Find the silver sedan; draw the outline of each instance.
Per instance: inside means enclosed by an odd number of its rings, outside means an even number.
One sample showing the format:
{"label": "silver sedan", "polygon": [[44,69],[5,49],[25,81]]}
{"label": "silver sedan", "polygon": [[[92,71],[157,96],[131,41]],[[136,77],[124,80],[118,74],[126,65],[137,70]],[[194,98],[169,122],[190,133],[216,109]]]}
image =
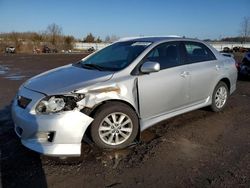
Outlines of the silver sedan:
{"label": "silver sedan", "polygon": [[79,62],[54,69],[31,78],[20,87],[12,107],[12,114],[17,135],[21,138],[22,144],[31,149],[43,154],[57,156],[80,156],[82,139],[87,133],[100,148],[125,148],[139,137],[140,132],[161,121],[202,107],[209,106],[216,112],[223,110],[231,93],[236,89],[237,71],[234,60],[219,53],[212,47],[202,41],[175,37],[145,37],[121,40],[83,59]]}

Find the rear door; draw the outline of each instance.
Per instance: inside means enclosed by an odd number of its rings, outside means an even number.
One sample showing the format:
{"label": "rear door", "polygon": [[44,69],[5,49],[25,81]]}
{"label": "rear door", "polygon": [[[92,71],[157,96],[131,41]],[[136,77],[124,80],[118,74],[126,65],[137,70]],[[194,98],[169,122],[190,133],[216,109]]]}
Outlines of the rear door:
{"label": "rear door", "polygon": [[189,65],[190,81],[189,86],[190,104],[203,103],[208,97],[215,82],[216,81],[220,71],[221,67],[215,56],[209,48],[203,44],[198,42],[191,42],[184,41],[183,44],[185,56],[185,61],[184,59],[185,64]]}

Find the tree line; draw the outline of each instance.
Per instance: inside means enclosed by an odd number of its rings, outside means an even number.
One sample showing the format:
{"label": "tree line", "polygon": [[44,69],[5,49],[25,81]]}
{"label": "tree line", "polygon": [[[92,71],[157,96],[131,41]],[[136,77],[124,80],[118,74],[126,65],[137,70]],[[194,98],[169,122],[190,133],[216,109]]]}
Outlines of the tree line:
{"label": "tree line", "polygon": [[[73,49],[73,46],[75,42],[101,43],[102,42],[110,43],[115,41],[119,39],[116,35],[106,36],[104,40],[99,37],[94,36],[92,33],[88,33],[86,36],[81,39],[77,39],[71,35],[63,35],[62,27],[54,23],[48,25],[45,31],[39,32],[20,32],[0,33],[0,51],[3,51],[6,47],[11,45],[15,47],[17,51],[30,51],[35,48],[40,48],[45,45],[60,50],[64,49],[65,50],[69,50]],[[236,37],[227,37],[217,40],[205,39],[205,41],[214,41],[235,42],[239,42],[241,43],[250,42],[250,17],[244,17],[241,23],[240,28],[240,35]]]}
{"label": "tree line", "polygon": [[40,48],[43,46],[49,46],[53,48],[62,49],[72,49],[73,47],[73,43],[74,43],[76,39],[72,36],[68,35],[63,35],[62,32],[62,28],[58,25],[54,23],[49,25],[45,31],[41,32],[15,32],[15,31],[8,33],[1,33],[0,36],[0,46],[1,50],[5,50],[3,49],[8,46],[13,46],[15,47],[17,51],[30,51],[35,48]]}
{"label": "tree line", "polygon": [[250,42],[250,17],[244,17],[242,20],[241,24],[240,25],[239,36],[233,37],[225,37],[217,40],[216,38],[216,40],[206,39],[203,41],[209,41],[209,42],[211,41],[218,42],[216,41],[221,42],[219,41],[228,42],[236,42],[243,43]]}
{"label": "tree line", "polygon": [[218,40],[217,39],[215,40],[208,39],[204,39],[204,41],[209,42],[232,42],[243,43],[241,44],[248,42],[250,42],[250,37],[246,37],[238,36],[236,37],[228,37],[222,38]]}
{"label": "tree line", "polygon": [[119,38],[119,37],[115,35],[110,35],[112,36],[107,35],[103,41],[100,37],[96,37],[91,33],[90,33],[84,38],[82,39],[84,40],[79,40],[79,42],[95,43],[102,43],[100,42],[110,43],[118,40]]}
{"label": "tree line", "polygon": [[39,32],[15,32],[15,31],[8,33],[0,33],[0,51],[4,51],[4,49],[8,46],[13,46],[15,47],[17,51],[29,52],[36,48],[42,48],[43,46],[47,46],[60,50],[69,50],[73,49],[74,43],[78,41],[79,42],[99,43],[104,42],[113,42],[119,38],[114,35],[110,36],[107,36],[103,41],[100,37],[96,37],[91,33],[87,34],[87,36],[82,39],[76,39],[74,36],[70,35],[63,35],[62,28],[62,27],[54,23],[53,23],[49,25],[48,25],[45,31]]}

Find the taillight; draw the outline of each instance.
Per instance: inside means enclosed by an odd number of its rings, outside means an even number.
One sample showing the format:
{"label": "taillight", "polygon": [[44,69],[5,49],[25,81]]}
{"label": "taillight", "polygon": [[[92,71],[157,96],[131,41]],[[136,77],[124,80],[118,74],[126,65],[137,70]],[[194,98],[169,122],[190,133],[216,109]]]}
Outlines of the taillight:
{"label": "taillight", "polygon": [[235,62],[235,65],[238,70],[240,69],[240,67],[241,63],[239,62]]}
{"label": "taillight", "polygon": [[238,62],[235,61],[235,65],[238,70],[239,66]]}

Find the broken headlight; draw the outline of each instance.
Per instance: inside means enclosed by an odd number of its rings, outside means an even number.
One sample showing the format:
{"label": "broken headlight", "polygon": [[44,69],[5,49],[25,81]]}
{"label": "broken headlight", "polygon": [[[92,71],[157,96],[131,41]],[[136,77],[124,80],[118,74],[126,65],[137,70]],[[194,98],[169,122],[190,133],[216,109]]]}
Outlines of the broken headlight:
{"label": "broken headlight", "polygon": [[77,95],[75,96],[53,96],[47,97],[43,99],[37,104],[36,108],[36,112],[41,113],[54,113],[63,111],[67,111],[72,110],[76,107],[77,107],[77,102],[84,98],[84,95]]}

